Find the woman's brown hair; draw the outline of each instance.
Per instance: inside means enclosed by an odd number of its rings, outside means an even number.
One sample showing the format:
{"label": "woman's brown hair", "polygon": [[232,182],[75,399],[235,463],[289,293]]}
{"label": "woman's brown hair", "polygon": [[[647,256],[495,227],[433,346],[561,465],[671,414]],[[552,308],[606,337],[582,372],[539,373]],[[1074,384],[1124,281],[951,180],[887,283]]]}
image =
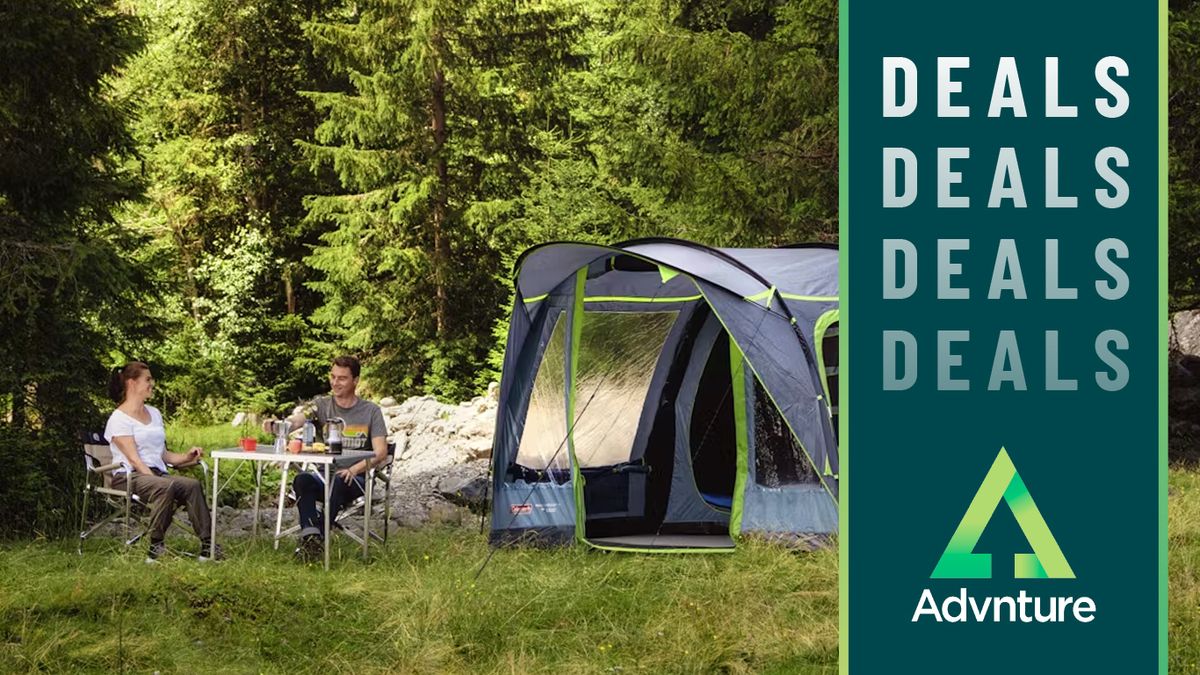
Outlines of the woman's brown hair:
{"label": "woman's brown hair", "polygon": [[119,404],[123,402],[125,396],[126,384],[129,380],[137,379],[144,372],[149,371],[149,367],[146,363],[139,361],[130,361],[123,367],[114,368],[111,373],[108,388],[109,396]]}

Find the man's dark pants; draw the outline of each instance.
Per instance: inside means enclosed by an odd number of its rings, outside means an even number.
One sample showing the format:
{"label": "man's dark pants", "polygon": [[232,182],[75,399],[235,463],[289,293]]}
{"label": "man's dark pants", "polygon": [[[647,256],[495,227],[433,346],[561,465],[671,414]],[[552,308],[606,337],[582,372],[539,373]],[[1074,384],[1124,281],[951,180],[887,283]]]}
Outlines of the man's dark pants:
{"label": "man's dark pants", "polygon": [[[318,504],[324,504],[324,487],[322,477],[310,472],[298,473],[293,482],[293,488],[296,495],[302,537],[313,534],[320,535],[323,531],[323,517],[318,509]],[[331,475],[330,479],[332,483],[329,506],[330,510],[330,523],[334,521],[342,509],[363,494],[364,477],[358,476],[349,484],[336,475]]]}

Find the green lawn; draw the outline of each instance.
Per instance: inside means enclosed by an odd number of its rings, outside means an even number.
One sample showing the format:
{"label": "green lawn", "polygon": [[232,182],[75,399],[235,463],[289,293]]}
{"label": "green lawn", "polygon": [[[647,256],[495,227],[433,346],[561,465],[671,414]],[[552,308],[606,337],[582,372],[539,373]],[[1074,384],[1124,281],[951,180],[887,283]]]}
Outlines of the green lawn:
{"label": "green lawn", "polygon": [[[182,454],[195,445],[201,447],[208,453],[218,449],[237,448],[243,432],[248,430],[226,424],[214,424],[206,426],[191,426],[183,424],[168,423],[166,427],[168,449]],[[249,506],[254,488],[253,467],[249,466],[238,469],[242,462],[228,460],[221,463],[221,504],[229,506]],[[264,470],[263,494],[272,495],[278,489],[279,469],[272,466]],[[272,439],[266,434],[255,432],[260,442],[269,443]],[[197,468],[185,472],[200,480],[203,476]],[[207,461],[212,466],[211,456]],[[210,489],[206,482],[206,492]]]}
{"label": "green lawn", "polygon": [[1194,673],[1200,671],[1200,470],[1171,470],[1169,477],[1171,495],[1168,499],[1169,629],[1169,670],[1173,673]]}
{"label": "green lawn", "polygon": [[0,671],[257,672],[318,673],[413,672],[425,673],[630,672],[837,672],[837,552],[798,553],[766,544],[750,545],[734,555],[657,556],[601,553],[578,548],[559,550],[502,550],[496,554],[477,584],[472,578],[488,551],[477,531],[429,529],[422,531],[401,530],[388,549],[364,564],[349,541],[342,540],[331,572],[299,565],[264,544],[232,544],[228,561],[214,566],[182,558],[147,567],[143,549],[116,554],[107,542],[93,542],[80,558],[69,543],[43,542],[7,547],[0,556]]}
{"label": "green lawn", "polygon": [[[422,531],[401,530],[390,546],[363,563],[350,541],[339,540],[332,572],[300,565],[262,543],[233,542],[226,562],[212,566],[181,557],[153,567],[142,564],[143,549],[117,553],[113,541],[92,541],[81,558],[70,541],[11,544],[0,550],[0,672],[50,671],[363,673],[368,672],[461,673],[496,672],[630,673],[836,673],[837,656],[837,550],[800,553],[754,541],[732,555],[664,556],[602,553],[580,548],[499,550],[477,584],[473,578],[488,549],[476,530],[430,528]],[[1170,673],[1197,672],[1200,657],[1200,472],[1172,470],[1169,521],[1170,579]]]}

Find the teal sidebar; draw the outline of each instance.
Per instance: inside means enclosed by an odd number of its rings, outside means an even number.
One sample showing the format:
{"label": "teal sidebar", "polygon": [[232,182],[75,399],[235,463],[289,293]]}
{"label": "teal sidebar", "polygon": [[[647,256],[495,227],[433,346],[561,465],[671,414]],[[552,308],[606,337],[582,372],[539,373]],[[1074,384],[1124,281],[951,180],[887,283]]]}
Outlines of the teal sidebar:
{"label": "teal sidebar", "polygon": [[1166,672],[1165,378],[1165,3],[1004,2],[849,3],[841,8],[841,198],[843,379],[841,520],[842,673]]}

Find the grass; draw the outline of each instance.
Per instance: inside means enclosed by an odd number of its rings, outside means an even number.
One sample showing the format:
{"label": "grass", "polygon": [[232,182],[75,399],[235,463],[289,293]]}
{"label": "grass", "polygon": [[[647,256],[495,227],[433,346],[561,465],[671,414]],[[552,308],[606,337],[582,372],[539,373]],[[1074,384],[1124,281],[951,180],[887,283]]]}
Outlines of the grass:
{"label": "grass", "polygon": [[[172,422],[166,424],[166,432],[168,449],[174,452],[182,453],[194,446],[201,446],[208,452],[218,449],[238,447],[244,429],[226,424],[216,424],[205,426],[191,426]],[[256,436],[265,439],[261,431],[256,430]]]}
{"label": "grass", "polygon": [[1168,535],[1169,653],[1169,670],[1173,673],[1197,672],[1200,668],[1200,471],[1172,469],[1169,475],[1170,495],[1168,499]]}
{"label": "grass", "polygon": [[[372,560],[362,561],[351,541],[337,540],[333,571],[299,565],[263,542],[232,542],[226,563],[204,565],[182,557],[150,568],[142,563],[143,550],[117,551],[113,541],[93,541],[80,558],[70,542],[42,541],[0,548],[0,672],[427,673],[836,673],[838,655],[837,548],[805,553],[753,541],[732,555],[661,556],[601,553],[580,548],[550,550],[510,549],[498,551],[477,584],[473,576],[488,552],[482,537],[468,529],[401,530],[387,549],[375,548]],[[1169,483],[1169,673],[1190,673],[1200,668],[1200,470],[1171,469]]]}
{"label": "grass", "polygon": [[[205,426],[191,426],[183,424],[167,423],[166,428],[168,450],[182,454],[194,446],[203,447],[207,454],[218,449],[237,448],[245,429],[227,424],[216,424]],[[220,495],[221,504],[227,506],[248,506],[253,492],[253,466],[239,467],[243,461],[224,461],[221,465],[221,475],[222,489]],[[271,495],[277,490],[280,471],[274,467],[268,467],[263,473],[263,494]],[[270,442],[272,438],[256,429],[255,434],[260,442]],[[199,469],[184,472],[198,479],[204,478]]]}
{"label": "grass", "polygon": [[97,543],[80,558],[64,543],[44,542],[8,547],[0,555],[0,575],[9,580],[0,589],[0,671],[307,673],[535,673],[707,673],[835,673],[837,668],[837,551],[798,553],[766,543],[753,543],[735,555],[651,556],[601,553],[578,548],[554,550],[502,550],[496,554],[477,584],[473,578],[488,549],[476,530],[403,530],[387,549],[364,563],[348,540],[339,542],[332,572],[300,565],[262,543],[235,542],[225,563],[212,566],[181,557],[153,567],[142,564],[143,550],[114,553],[109,544]]}

